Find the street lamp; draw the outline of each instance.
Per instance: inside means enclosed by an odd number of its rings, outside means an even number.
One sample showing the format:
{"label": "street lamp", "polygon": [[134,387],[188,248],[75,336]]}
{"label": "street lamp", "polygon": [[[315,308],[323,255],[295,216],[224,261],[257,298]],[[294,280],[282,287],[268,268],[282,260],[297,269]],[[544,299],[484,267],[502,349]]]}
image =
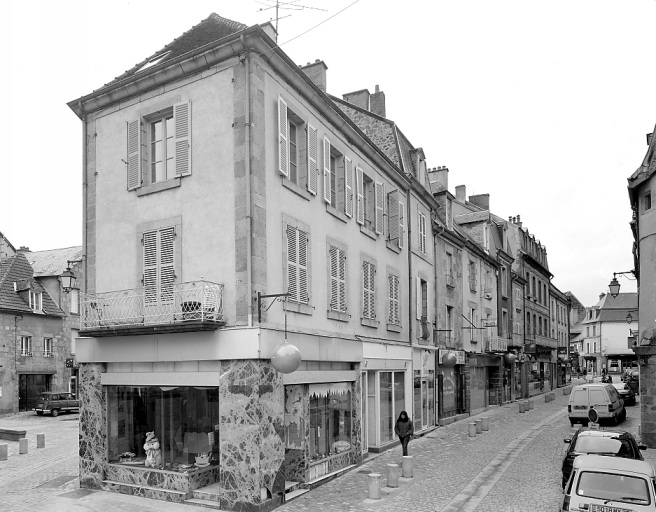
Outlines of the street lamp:
{"label": "street lamp", "polygon": [[75,286],[76,276],[71,268],[71,264],[76,263],[80,263],[84,260],[81,259],[77,260],[67,260],[67,267],[60,277],[61,279],[63,291],[68,294]]}
{"label": "street lamp", "polygon": [[627,274],[631,274],[635,276],[635,270],[623,272],[613,272],[613,278],[607,287],[609,287],[610,295],[615,299],[619,294],[620,288],[620,284],[616,278],[617,275]]}
{"label": "street lamp", "polygon": [[630,324],[632,323],[633,317],[631,314],[631,312],[635,312],[638,313],[638,311],[636,310],[632,310],[628,312],[626,318],[627,323]]}

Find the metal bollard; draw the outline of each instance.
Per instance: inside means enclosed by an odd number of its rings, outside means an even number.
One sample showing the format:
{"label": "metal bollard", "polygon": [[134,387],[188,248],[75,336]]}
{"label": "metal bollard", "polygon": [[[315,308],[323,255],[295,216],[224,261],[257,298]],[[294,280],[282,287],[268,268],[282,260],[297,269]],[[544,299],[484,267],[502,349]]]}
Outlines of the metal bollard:
{"label": "metal bollard", "polygon": [[0,461],[3,460],[7,460],[8,456],[8,445],[4,444],[0,445]]}
{"label": "metal bollard", "polygon": [[489,417],[483,417],[482,420],[482,430],[485,431],[489,431]]}
{"label": "metal bollard", "polygon": [[520,413],[524,413],[525,411],[525,403],[520,401],[518,405],[518,409]]}
{"label": "metal bollard", "polygon": [[372,473],[368,475],[368,495],[369,499],[373,499],[376,500],[381,499],[381,474],[376,473]]}
{"label": "metal bollard", "polygon": [[45,434],[37,434],[37,449],[40,448],[45,448]]}
{"label": "metal bollard", "polygon": [[413,478],[413,473],[414,465],[412,456],[402,456],[402,476],[405,478]]}
{"label": "metal bollard", "polygon": [[399,485],[398,478],[399,480],[399,468],[398,464],[387,464],[387,487],[393,488],[397,488]]}
{"label": "metal bollard", "polygon": [[474,423],[468,423],[468,436],[471,437],[475,437],[476,435],[476,424]]}
{"label": "metal bollard", "polygon": [[533,410],[534,408],[534,400],[530,399],[528,401],[528,406],[529,410]]}
{"label": "metal bollard", "polygon": [[20,439],[19,440],[19,454],[27,454],[28,452],[28,439],[26,438],[22,438]]}
{"label": "metal bollard", "polygon": [[482,427],[482,419],[476,419],[475,422],[476,434],[481,434],[483,430]]}

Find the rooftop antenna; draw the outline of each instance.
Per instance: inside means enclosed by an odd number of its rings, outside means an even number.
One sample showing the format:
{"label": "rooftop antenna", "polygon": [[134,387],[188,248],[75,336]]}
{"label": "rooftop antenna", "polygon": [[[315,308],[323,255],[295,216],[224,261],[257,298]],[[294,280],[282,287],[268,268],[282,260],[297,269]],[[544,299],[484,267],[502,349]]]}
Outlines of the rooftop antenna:
{"label": "rooftop antenna", "polygon": [[279,14],[279,10],[290,10],[301,11],[307,9],[323,11],[328,11],[325,9],[298,4],[299,0],[279,1],[281,0],[269,0],[259,1],[255,0],[260,4],[266,6],[259,8],[258,12],[275,9],[275,22],[276,42],[277,44],[278,32],[278,24],[279,20],[292,16],[292,13],[281,17]]}

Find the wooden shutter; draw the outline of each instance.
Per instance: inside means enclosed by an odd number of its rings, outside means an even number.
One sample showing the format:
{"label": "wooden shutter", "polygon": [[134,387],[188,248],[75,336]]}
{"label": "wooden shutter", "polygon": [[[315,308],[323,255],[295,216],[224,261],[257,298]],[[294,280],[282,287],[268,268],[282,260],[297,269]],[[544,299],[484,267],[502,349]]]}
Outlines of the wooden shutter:
{"label": "wooden shutter", "polygon": [[405,222],[405,206],[403,202],[399,202],[399,229],[398,248],[404,248]]}
{"label": "wooden shutter", "polygon": [[143,273],[144,305],[153,305],[157,303],[157,269],[158,265],[157,248],[157,231],[143,233],[142,243],[143,247]]}
{"label": "wooden shutter", "polygon": [[191,175],[191,101],[176,103],[173,107],[173,117],[175,137],[175,173],[176,177]]}
{"label": "wooden shutter", "polygon": [[419,229],[419,248],[422,253],[426,253],[426,219],[425,215],[418,211]]}
{"label": "wooden shutter", "polygon": [[347,311],[346,281],[346,254],[343,250],[338,250],[338,289],[339,309],[342,313]]}
{"label": "wooden shutter", "polygon": [[298,262],[299,276],[298,280],[299,286],[299,301],[305,304],[309,304],[309,289],[308,260],[309,243],[308,234],[298,229]]}
{"label": "wooden shutter", "polygon": [[345,252],[334,246],[330,246],[329,252],[330,260],[330,271],[331,275],[330,290],[330,307],[332,311],[346,312],[346,281],[345,262],[346,264]]}
{"label": "wooden shutter", "polygon": [[375,233],[382,234],[384,230],[384,183],[375,183]]}
{"label": "wooden shutter", "polygon": [[324,199],[328,204],[332,204],[331,178],[330,163],[330,158],[331,146],[330,142],[328,138],[324,136],[323,141],[323,167]]}
{"label": "wooden shutter", "polygon": [[289,174],[289,156],[288,135],[289,123],[288,125],[287,105],[285,101],[278,95],[278,119],[279,139],[278,168],[281,175],[288,176]]}
{"label": "wooden shutter", "polygon": [[160,299],[161,303],[168,303],[172,302],[174,297],[173,290],[175,279],[175,230],[172,226],[159,231],[159,277]]}
{"label": "wooden shutter", "polygon": [[421,321],[422,311],[422,293],[421,278],[417,276],[416,281],[416,318]]}
{"label": "wooden shutter", "polygon": [[317,129],[312,126],[313,125],[308,124],[308,155],[307,178],[307,187],[309,192],[315,196],[317,193],[317,170],[318,150]]}
{"label": "wooden shutter", "polygon": [[356,166],[356,201],[357,215],[356,220],[358,224],[364,224],[364,189],[363,170],[358,166]]}
{"label": "wooden shutter", "polygon": [[388,288],[389,310],[389,314],[388,323],[395,325],[399,325],[400,321],[399,314],[399,281],[398,276],[389,273],[388,278]]}
{"label": "wooden shutter", "polygon": [[295,227],[287,224],[287,282],[287,291],[289,294],[289,299],[296,302],[299,302],[298,281],[298,263],[297,240],[297,231]]}
{"label": "wooden shutter", "polygon": [[142,183],[141,172],[141,124],[140,120],[135,120],[127,123],[127,190],[133,190],[140,187]]}
{"label": "wooden shutter", "polygon": [[353,167],[351,159],[345,156],[345,213],[348,217],[352,217],[353,213]]}
{"label": "wooden shutter", "polygon": [[400,233],[399,232],[399,203],[398,198],[399,194],[398,189],[387,193],[388,205],[388,240],[398,245]]}

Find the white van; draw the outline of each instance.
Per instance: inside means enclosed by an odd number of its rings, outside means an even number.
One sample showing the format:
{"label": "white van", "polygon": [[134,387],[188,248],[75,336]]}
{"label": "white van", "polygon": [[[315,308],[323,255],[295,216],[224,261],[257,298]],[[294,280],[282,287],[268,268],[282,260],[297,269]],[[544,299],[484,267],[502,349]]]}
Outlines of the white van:
{"label": "white van", "polygon": [[596,384],[586,384],[574,386],[570,394],[568,408],[569,419],[572,426],[576,423],[588,424],[589,418],[588,413],[592,407],[597,413],[599,420],[607,420],[612,422],[616,425],[625,419],[626,413],[623,402],[614,386],[610,384],[594,383]]}

